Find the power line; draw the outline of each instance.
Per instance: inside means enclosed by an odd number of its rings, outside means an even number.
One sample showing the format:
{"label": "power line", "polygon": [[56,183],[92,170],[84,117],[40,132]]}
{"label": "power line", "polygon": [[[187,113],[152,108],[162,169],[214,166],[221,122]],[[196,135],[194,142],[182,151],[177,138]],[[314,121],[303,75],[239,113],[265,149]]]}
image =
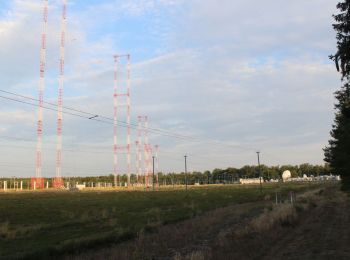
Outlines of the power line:
{"label": "power line", "polygon": [[[113,118],[101,115],[98,115],[95,113],[88,112],[73,108],[65,106],[62,106],[62,108],[68,110],[79,113],[87,115],[89,115],[89,117],[84,117],[91,120],[97,118],[101,118],[107,120],[111,122],[111,125],[114,121],[115,120]],[[182,135],[165,130],[161,129],[153,128],[149,127],[148,129],[152,132],[157,132],[161,133],[166,136],[173,137],[177,137],[183,139],[196,139],[193,137]],[[19,97],[27,99],[34,101],[38,101],[38,99],[30,97],[0,89],[0,93],[1,92]],[[129,124],[125,121],[117,120],[117,124],[122,124],[123,127],[127,127],[129,125],[134,129],[138,128],[138,124],[134,123]],[[49,105],[57,107],[57,104],[51,102],[43,101],[43,103]],[[24,102],[25,104],[29,104],[35,106],[37,106],[37,104],[33,104],[28,102]],[[51,108],[47,108],[45,109],[50,109],[54,111],[58,111]],[[12,100],[15,101],[19,101],[10,98],[7,98]],[[7,97],[0,96],[0,97],[5,98]],[[140,127],[143,128],[145,131],[145,127]],[[100,123],[100,120],[96,120],[94,121],[99,121]],[[78,115],[82,117],[84,116]],[[69,114],[72,115],[74,114]]]}
{"label": "power line", "polygon": [[[99,122],[106,124],[113,125],[113,122],[97,119],[97,117],[85,116],[80,115],[75,113],[64,111],[61,112],[72,116],[76,116],[82,118]],[[161,133],[160,130],[153,130],[153,129],[149,131],[155,133],[165,136],[179,139],[189,141],[186,137],[182,137],[178,135],[173,135],[165,133]],[[15,102],[33,106],[37,107],[37,104],[35,104],[21,100],[16,99],[14,98],[2,96],[0,94],[0,98],[6,99]],[[57,112],[58,111],[57,109],[45,106],[42,106],[42,108],[53,111]],[[84,112],[86,114],[92,115],[92,113]],[[97,116],[100,118],[105,118],[107,117],[101,116]],[[74,111],[78,111],[80,110],[70,109],[68,109]],[[120,125],[123,127],[128,127],[125,125]],[[136,127],[131,127],[131,128],[136,129]],[[132,125],[134,126],[134,124],[130,124]],[[67,109],[69,108],[64,108]],[[194,141],[196,140],[191,140]]]}
{"label": "power line", "polygon": [[[0,95],[0,99],[1,98],[16,102],[26,104],[26,105],[37,106],[37,104],[35,104],[28,102],[12,98],[3,96]],[[84,116],[68,112],[64,112],[62,113],[68,114],[70,115],[79,117],[89,119],[89,118]],[[52,108],[43,106],[44,109],[46,109],[57,112],[57,109]],[[101,122],[105,123],[107,123],[101,120],[94,119],[90,119],[92,120]]]}
{"label": "power line", "polygon": [[[204,141],[199,139],[199,138],[187,136],[171,132],[166,130],[154,128],[148,128],[149,131],[160,135],[168,137],[182,140],[197,143],[205,143],[214,145],[219,146],[224,146],[234,148],[238,148],[244,150],[255,151],[255,148],[245,146],[229,144],[224,144],[219,141],[215,140],[208,140]],[[84,111],[69,107],[62,107],[66,110],[72,111],[74,112],[63,111],[64,114],[66,114],[106,124],[113,125],[113,118],[108,117],[101,115],[97,115],[97,114]],[[0,95],[0,98],[6,99],[15,102],[33,106],[38,106],[35,104],[21,100],[13,98]],[[0,92],[6,93],[12,95],[23,98],[32,100],[37,102],[37,99],[29,97],[15,93],[0,89]],[[122,121],[118,120],[117,123],[123,127],[127,127],[127,122]],[[57,109],[45,106],[42,108],[49,110],[57,112]],[[138,128],[138,125],[134,123],[130,123],[131,128],[136,129]],[[43,102],[46,104],[57,107],[57,104],[48,102]],[[85,114],[87,116],[79,115],[81,114]]]}

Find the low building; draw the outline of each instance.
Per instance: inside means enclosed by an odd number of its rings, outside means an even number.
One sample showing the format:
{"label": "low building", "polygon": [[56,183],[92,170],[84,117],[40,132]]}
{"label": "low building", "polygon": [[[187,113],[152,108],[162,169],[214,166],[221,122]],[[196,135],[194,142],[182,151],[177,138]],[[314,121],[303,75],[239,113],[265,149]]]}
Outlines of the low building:
{"label": "low building", "polygon": [[[241,178],[242,179],[239,179],[240,184],[260,184],[260,178],[249,178],[245,179]],[[263,178],[261,176],[261,182],[264,182]]]}

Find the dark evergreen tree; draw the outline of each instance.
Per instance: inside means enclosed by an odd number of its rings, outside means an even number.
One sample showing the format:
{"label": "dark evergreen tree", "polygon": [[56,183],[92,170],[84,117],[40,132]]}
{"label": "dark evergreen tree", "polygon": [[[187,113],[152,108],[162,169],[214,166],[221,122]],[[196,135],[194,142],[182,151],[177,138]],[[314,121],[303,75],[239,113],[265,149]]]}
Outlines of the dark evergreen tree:
{"label": "dark evergreen tree", "polygon": [[342,80],[344,84],[339,91],[335,92],[335,96],[337,100],[335,107],[336,111],[334,125],[333,123],[331,134],[331,140],[329,140],[329,145],[324,149],[325,155],[325,161],[329,163],[332,173],[341,175],[344,190],[350,190],[350,0],[346,0],[338,3],[337,7],[340,11],[340,13],[333,16],[336,23],[332,25],[337,34],[337,51],[335,55],[331,55],[330,58],[335,61],[336,67],[341,74]]}

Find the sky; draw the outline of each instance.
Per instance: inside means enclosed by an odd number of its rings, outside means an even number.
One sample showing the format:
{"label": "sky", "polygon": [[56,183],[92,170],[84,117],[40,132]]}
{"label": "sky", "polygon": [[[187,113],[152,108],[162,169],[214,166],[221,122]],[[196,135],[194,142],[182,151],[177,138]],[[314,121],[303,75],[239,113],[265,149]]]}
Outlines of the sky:
{"label": "sky", "polygon": [[[323,149],[327,144],[334,115],[334,93],[341,85],[340,77],[328,56],[336,51],[335,33],[332,28],[333,18],[338,0],[299,0],[289,1],[267,0],[263,1],[241,0],[68,0],[64,96],[64,106],[108,117],[113,117],[113,55],[129,53],[131,57],[131,122],[137,123],[137,115],[148,115],[151,128],[165,130],[186,137],[176,138],[150,132],[150,143],[159,145],[159,167],[162,172],[184,171],[184,155],[188,155],[188,171],[198,171],[257,164],[256,150],[261,152],[261,163],[268,165],[299,164],[304,163],[323,164]],[[0,90],[12,92],[34,98],[38,98],[38,91],[42,0],[0,0]],[[66,176],[110,174],[113,168],[113,125],[65,114],[63,124],[63,145],[62,174]],[[37,107],[0,98],[0,176],[33,176],[35,172],[35,159]],[[57,103],[59,59],[60,14],[62,2],[58,0],[49,0],[46,82],[44,98],[47,102]],[[56,124],[57,115],[55,111],[45,110],[43,125],[43,177],[55,175]],[[119,157],[121,174],[125,171],[125,154]],[[119,127],[119,140],[125,140],[125,128]],[[132,129],[132,143],[137,139],[137,132]],[[134,170],[136,154],[133,146],[132,155]],[[18,98],[1,91],[0,96]],[[119,119],[125,121],[125,116],[121,113]]]}

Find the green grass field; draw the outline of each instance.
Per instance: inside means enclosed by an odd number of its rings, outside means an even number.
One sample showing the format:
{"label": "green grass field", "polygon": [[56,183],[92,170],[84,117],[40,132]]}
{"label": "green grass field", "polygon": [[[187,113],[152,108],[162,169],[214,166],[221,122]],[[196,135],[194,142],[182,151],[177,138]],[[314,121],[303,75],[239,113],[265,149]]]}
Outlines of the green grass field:
{"label": "green grass field", "polygon": [[187,191],[181,190],[173,190],[154,192],[148,192],[136,191],[132,192],[98,191],[73,192],[63,191],[55,191],[0,193],[0,259],[24,257],[36,259],[76,251],[122,241],[132,238],[141,230],[149,231],[158,226],[183,220],[213,209],[239,203],[260,201],[269,198],[273,200],[276,190],[286,194],[289,190],[300,191],[311,188],[309,184],[264,185],[263,194],[260,193],[258,186],[244,186],[232,185],[192,188]]}

